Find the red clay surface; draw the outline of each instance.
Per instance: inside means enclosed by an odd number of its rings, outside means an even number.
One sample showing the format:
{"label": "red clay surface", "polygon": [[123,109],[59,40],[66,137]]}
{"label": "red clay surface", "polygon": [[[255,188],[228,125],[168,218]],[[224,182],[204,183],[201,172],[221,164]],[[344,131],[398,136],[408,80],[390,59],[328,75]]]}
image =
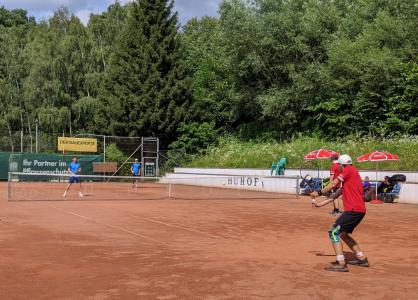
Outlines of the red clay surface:
{"label": "red clay surface", "polygon": [[[184,193],[201,200],[140,200],[98,201],[100,197],[109,198],[109,191],[103,190],[94,191],[95,198],[83,198],[86,200],[7,202],[4,198],[6,185],[1,183],[0,219],[0,299],[307,299],[418,299],[418,205],[369,205],[367,216],[354,235],[369,258],[372,268],[350,267],[350,273],[329,273],[322,269],[335,258],[326,234],[334,219],[329,213],[330,207],[312,209],[309,199],[281,195],[275,200],[241,191],[236,198],[224,191],[227,200],[218,199],[219,190],[192,188],[184,188]],[[51,194],[46,187],[43,194],[47,200]],[[252,200],[238,200],[247,195]],[[215,200],[202,200],[213,195]],[[162,193],[155,189],[156,197]],[[147,193],[153,193],[150,187]]]}

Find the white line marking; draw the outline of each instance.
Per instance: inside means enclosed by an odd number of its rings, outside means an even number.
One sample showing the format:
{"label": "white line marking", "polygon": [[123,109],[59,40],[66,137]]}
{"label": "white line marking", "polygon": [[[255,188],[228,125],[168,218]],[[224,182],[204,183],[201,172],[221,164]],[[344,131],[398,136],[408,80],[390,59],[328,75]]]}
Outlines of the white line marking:
{"label": "white line marking", "polygon": [[59,211],[72,215],[76,216],[80,218],[96,224],[105,226],[114,229],[122,231],[141,238],[149,240],[156,243],[163,244],[167,244],[162,242],[161,242],[144,235],[142,235],[132,231],[116,226],[110,224],[98,222],[91,218],[69,211],[59,208],[55,206],[49,206]]}
{"label": "white line marking", "polygon": [[[134,217],[143,220],[159,224],[174,228],[180,229],[193,233],[206,236],[210,238],[217,238],[213,236],[204,232],[199,231],[195,230],[185,227],[168,223],[140,216],[121,210],[117,210],[132,217]],[[109,210],[111,209],[106,209],[99,207],[99,209],[105,210]]]}

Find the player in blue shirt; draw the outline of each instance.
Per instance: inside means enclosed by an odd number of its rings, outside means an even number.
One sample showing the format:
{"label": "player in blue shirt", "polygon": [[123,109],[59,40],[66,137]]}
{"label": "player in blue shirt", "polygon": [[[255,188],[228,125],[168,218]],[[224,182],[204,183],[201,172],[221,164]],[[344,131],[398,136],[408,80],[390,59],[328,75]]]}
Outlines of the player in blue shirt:
{"label": "player in blue shirt", "polygon": [[81,180],[79,176],[78,175],[80,174],[81,170],[80,164],[77,159],[78,158],[74,156],[71,163],[69,164],[68,168],[68,172],[71,176],[69,178],[69,182],[63,195],[64,199],[67,195],[68,191],[73,183],[78,183],[79,185],[79,194],[80,198],[84,197],[84,196],[81,191]]}
{"label": "player in blue shirt", "polygon": [[[140,177],[141,175],[141,164],[137,158],[136,157],[133,164],[132,162],[131,169],[132,176],[137,177]],[[138,187],[138,179],[136,178],[133,181],[133,187]]]}

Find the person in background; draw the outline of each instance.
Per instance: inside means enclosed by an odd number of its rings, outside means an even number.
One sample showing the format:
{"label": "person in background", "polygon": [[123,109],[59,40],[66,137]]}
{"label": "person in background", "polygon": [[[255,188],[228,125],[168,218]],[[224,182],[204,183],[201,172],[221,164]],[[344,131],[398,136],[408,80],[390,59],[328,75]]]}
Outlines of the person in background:
{"label": "person in background", "polygon": [[388,193],[389,193],[393,190],[394,186],[394,184],[390,182],[390,178],[389,176],[385,176],[383,182],[380,183],[377,189],[377,194]]}
{"label": "person in background", "polygon": [[367,193],[370,189],[371,191],[371,185],[370,180],[368,176],[365,176],[363,183],[363,189],[364,193]]}
{"label": "person in background", "polygon": [[81,181],[80,176],[81,168],[76,156],[74,156],[73,158],[72,156],[72,161],[69,165],[68,168],[68,172],[70,175],[68,184],[63,195],[64,199],[66,197],[69,190],[72,185],[72,184],[76,183],[77,184],[78,182],[79,190],[79,196],[80,198],[84,197],[81,190]]}
{"label": "person in background", "polygon": [[136,157],[133,164],[132,162],[131,169],[131,173],[133,177],[136,177],[133,180],[133,187],[137,188],[138,186],[138,181],[137,177],[140,177],[141,175],[141,164],[137,158]]}
{"label": "person in background", "polygon": [[376,197],[376,193],[379,200],[381,195],[381,194],[388,193],[390,193],[394,188],[395,184],[390,182],[390,180],[389,176],[385,176],[383,180],[379,183],[377,185],[377,194],[375,188],[371,188],[371,186],[366,192],[365,190],[365,194],[364,198],[367,202],[372,200]]}

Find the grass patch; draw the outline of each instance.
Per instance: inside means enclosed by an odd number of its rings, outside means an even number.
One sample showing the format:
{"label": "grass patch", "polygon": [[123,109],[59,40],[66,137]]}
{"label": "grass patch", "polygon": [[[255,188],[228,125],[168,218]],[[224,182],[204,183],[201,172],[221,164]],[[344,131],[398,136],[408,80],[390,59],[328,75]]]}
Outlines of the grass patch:
{"label": "grass patch", "polygon": [[[377,150],[384,151],[399,155],[400,160],[396,162],[385,162],[379,163],[379,170],[393,170],[418,171],[418,136],[406,136],[399,138],[382,139],[364,138],[352,139],[345,141],[329,141],[315,137],[304,137],[298,138],[285,142],[278,142],[242,141],[233,137],[224,137],[220,138],[218,145],[207,149],[204,154],[193,156],[191,161],[185,167],[217,168],[260,168],[267,169],[271,167],[272,161],[276,161],[281,157],[286,157],[288,160],[287,168],[300,168],[304,161],[303,156],[313,150],[323,148],[335,150],[341,153],[349,154],[354,160],[363,154]],[[376,169],[376,163],[356,163],[354,164],[361,169]],[[315,163],[312,166],[318,166],[318,162]]]}

